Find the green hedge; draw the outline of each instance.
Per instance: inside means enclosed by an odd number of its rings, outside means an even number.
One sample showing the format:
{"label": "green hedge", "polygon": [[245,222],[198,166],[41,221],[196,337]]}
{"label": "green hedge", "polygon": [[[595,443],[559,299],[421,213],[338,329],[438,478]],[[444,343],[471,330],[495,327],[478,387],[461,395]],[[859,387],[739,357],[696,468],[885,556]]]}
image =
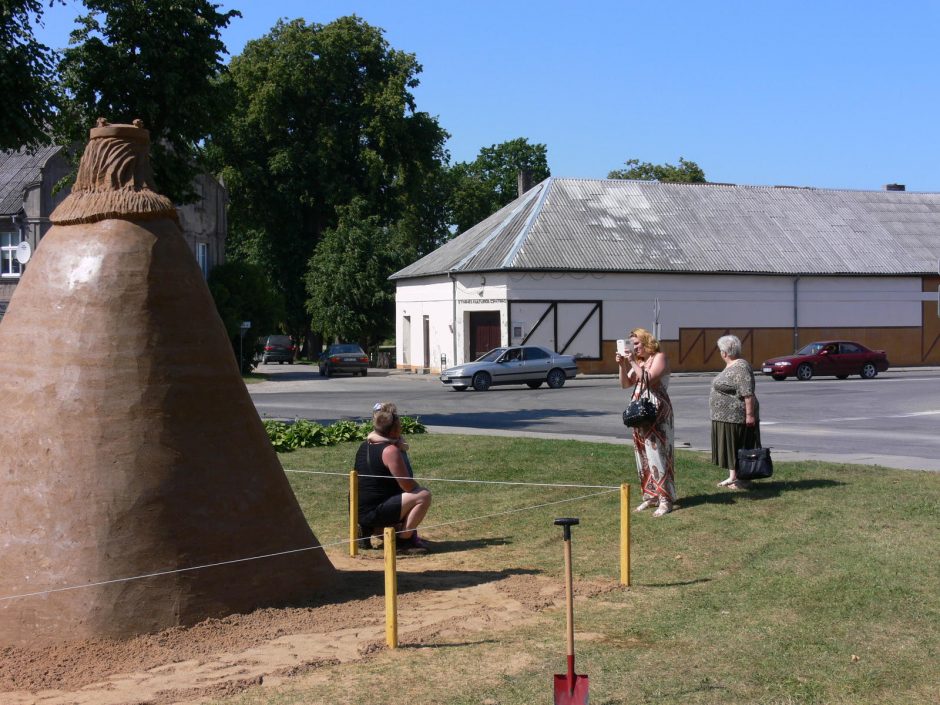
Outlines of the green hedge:
{"label": "green hedge", "polygon": [[[330,446],[345,442],[364,440],[373,427],[370,421],[341,420],[327,426],[301,419],[290,423],[273,420],[264,420],[263,423],[275,452],[287,452],[299,448]],[[417,417],[401,416],[402,434],[418,434],[427,432],[426,428]]]}

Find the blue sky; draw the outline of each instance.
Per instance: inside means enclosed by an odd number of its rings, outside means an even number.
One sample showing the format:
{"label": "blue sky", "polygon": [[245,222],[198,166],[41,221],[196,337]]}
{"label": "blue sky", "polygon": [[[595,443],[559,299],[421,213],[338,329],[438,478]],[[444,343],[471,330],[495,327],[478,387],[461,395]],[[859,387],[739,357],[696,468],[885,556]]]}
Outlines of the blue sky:
{"label": "blue sky", "polygon": [[[415,93],[418,109],[436,116],[451,136],[448,146],[453,161],[473,160],[480,148],[520,136],[546,145],[553,176],[603,178],[630,157],[643,161],[676,163],[681,155],[700,164],[710,181],[765,185],[789,185],[876,190],[890,182],[904,183],[910,191],[940,191],[940,145],[937,128],[940,111],[940,2],[802,1],[581,0],[526,2],[515,0],[225,0],[222,7],[243,12],[222,35],[231,54],[239,54],[247,41],[267,33],[280,16],[322,23],[353,13],[384,30],[391,47],[416,54],[424,69]],[[42,39],[55,48],[64,47],[81,3],[47,8]]]}

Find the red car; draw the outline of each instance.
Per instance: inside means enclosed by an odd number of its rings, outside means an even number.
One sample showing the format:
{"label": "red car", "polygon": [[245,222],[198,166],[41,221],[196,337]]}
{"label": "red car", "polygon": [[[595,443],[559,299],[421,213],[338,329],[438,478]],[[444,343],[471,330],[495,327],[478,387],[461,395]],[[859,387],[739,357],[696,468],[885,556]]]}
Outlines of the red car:
{"label": "red car", "polygon": [[833,375],[840,379],[846,379],[852,374],[858,374],[864,379],[874,378],[878,373],[889,370],[889,364],[885,350],[871,350],[858,343],[847,341],[823,341],[811,343],[792,355],[771,358],[762,363],[761,371],[779,381],[791,375],[802,381],[810,380],[814,375]]}

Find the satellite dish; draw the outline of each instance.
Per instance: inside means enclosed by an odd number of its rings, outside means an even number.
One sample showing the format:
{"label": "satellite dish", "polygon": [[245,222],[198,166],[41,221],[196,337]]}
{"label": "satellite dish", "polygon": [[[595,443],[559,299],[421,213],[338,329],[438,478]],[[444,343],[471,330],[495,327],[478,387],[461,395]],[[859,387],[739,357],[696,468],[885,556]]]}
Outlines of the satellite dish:
{"label": "satellite dish", "polygon": [[26,241],[22,241],[16,248],[16,257],[20,264],[24,264],[28,262],[31,257],[32,252],[30,244]]}

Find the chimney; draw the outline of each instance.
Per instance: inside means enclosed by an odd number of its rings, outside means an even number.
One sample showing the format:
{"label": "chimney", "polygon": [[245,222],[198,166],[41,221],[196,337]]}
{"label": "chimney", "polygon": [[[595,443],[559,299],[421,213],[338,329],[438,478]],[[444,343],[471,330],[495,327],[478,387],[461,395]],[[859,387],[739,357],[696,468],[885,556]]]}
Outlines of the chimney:
{"label": "chimney", "polygon": [[884,191],[895,191],[902,192],[906,190],[905,185],[903,184],[892,183],[884,185]]}
{"label": "chimney", "polygon": [[523,169],[518,171],[517,176],[518,197],[521,197],[525,193],[532,188],[532,172],[528,169]]}

